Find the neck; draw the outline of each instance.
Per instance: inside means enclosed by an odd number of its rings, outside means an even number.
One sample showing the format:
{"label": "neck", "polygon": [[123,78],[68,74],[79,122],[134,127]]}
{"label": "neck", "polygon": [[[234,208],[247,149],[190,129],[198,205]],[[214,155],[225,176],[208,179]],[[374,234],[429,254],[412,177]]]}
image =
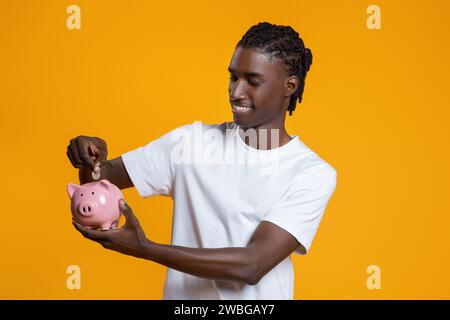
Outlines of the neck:
{"label": "neck", "polygon": [[243,141],[249,146],[256,149],[265,150],[269,150],[280,147],[289,142],[292,138],[285,129],[284,125],[280,127],[276,127],[265,125],[255,127],[247,128],[240,128],[239,133]]}

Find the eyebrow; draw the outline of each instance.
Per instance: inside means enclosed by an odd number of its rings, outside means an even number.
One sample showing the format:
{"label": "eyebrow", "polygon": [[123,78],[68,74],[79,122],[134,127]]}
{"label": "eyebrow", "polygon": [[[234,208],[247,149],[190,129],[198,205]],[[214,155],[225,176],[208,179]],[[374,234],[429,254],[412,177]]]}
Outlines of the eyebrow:
{"label": "eyebrow", "polygon": [[[253,77],[264,77],[263,74],[255,72],[247,72],[243,74],[246,76],[249,77],[255,76]],[[228,66],[228,71],[231,73],[235,73],[235,70],[234,70],[229,67]]]}

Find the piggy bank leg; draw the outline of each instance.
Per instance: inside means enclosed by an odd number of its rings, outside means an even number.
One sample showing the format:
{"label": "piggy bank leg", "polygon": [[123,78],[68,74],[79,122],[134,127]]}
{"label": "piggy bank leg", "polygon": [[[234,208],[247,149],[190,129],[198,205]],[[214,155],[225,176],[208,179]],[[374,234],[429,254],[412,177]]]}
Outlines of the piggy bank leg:
{"label": "piggy bank leg", "polygon": [[111,229],[118,229],[118,221],[114,221],[111,225]]}
{"label": "piggy bank leg", "polygon": [[111,228],[111,223],[105,223],[101,225],[100,228],[102,231],[110,230]]}

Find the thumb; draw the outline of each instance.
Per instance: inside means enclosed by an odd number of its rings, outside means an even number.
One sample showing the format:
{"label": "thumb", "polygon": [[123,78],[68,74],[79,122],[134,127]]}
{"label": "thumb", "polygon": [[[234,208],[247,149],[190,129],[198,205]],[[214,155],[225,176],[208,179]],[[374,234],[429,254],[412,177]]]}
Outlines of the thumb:
{"label": "thumb", "polygon": [[119,201],[119,206],[121,211],[124,215],[126,219],[126,223],[131,222],[135,223],[136,221],[136,219],[131,209],[122,198]]}
{"label": "thumb", "polygon": [[107,160],[100,157],[98,157],[97,159],[96,157],[94,164],[93,171],[97,173],[100,173],[101,169],[107,162]]}
{"label": "thumb", "polygon": [[96,161],[94,164],[93,171],[96,173],[100,173],[101,169],[101,163],[100,161]]}
{"label": "thumb", "polygon": [[94,169],[98,166],[99,166],[98,161],[98,151],[96,147],[92,144],[89,144],[88,146],[88,150],[90,161],[91,159],[90,164],[92,168],[95,172],[99,172],[98,171]]}

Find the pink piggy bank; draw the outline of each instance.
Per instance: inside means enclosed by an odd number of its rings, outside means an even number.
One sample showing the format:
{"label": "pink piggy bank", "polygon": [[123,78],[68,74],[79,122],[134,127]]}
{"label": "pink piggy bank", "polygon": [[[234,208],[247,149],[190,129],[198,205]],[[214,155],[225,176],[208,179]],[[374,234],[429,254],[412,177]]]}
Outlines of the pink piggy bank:
{"label": "pink piggy bank", "polygon": [[74,219],[82,225],[90,229],[95,228],[100,228],[103,230],[116,229],[118,226],[119,220],[121,213],[119,206],[119,200],[123,198],[123,194],[119,188],[105,179],[84,184],[80,186],[72,183],[68,183],[68,193],[71,200],[71,209]]}

